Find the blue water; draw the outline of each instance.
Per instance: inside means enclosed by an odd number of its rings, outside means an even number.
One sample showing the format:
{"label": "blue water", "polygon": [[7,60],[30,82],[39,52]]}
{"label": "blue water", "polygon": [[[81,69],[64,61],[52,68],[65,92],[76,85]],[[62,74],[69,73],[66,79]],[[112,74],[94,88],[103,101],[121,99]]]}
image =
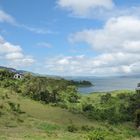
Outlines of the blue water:
{"label": "blue water", "polygon": [[81,87],[79,88],[79,92],[84,93],[99,92],[104,92],[116,90],[134,90],[137,86],[138,83],[140,83],[140,77],[136,78],[138,77],[115,77],[105,78],[89,77],[70,77],[66,79],[81,80],[87,80],[91,82],[95,86],[87,87]]}

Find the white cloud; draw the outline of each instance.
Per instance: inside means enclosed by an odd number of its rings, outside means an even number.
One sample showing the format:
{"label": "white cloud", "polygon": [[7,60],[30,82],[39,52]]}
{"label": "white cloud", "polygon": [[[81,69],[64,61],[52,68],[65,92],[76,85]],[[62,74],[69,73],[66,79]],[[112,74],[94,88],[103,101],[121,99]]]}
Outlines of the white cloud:
{"label": "white cloud", "polygon": [[2,10],[0,10],[0,22],[4,22],[9,23],[15,25],[17,24],[15,19],[13,17]]}
{"label": "white cloud", "polygon": [[5,55],[5,58],[9,60],[15,60],[24,58],[23,54],[20,52],[15,52],[13,53],[9,53]]}
{"label": "white cloud", "polygon": [[70,36],[69,40],[74,43],[77,42],[84,42],[86,43],[93,48],[94,52],[95,51],[101,52],[99,56],[94,59],[93,65],[97,67],[94,69],[98,68],[98,72],[105,67],[108,67],[108,73],[114,74],[121,73],[129,73],[140,72],[136,64],[139,64],[140,60],[140,54],[139,56],[140,50],[140,18],[132,16],[124,16],[122,17],[112,18],[108,20],[102,29],[95,30],[93,29],[89,29],[75,33]]}
{"label": "white cloud", "polygon": [[92,51],[98,52],[98,55],[96,56],[87,57],[83,55],[82,56],[78,56],[72,57],[74,56],[64,57],[66,56],[55,57],[46,61],[46,68],[51,72],[56,73],[62,75],[108,75],[129,74],[140,73],[140,67],[139,69],[140,63],[140,20],[138,17],[130,16],[126,16],[122,17],[112,18],[107,21],[103,28],[94,30],[95,29],[87,29],[70,35],[69,40],[73,43],[82,43],[80,42],[86,43],[94,50]]}
{"label": "white cloud", "polygon": [[59,75],[94,75],[98,76],[109,75],[128,74],[135,72],[140,72],[136,69],[138,68],[133,66],[139,63],[140,63],[140,58],[139,54],[134,55],[130,53],[124,53],[120,52],[122,53],[110,53],[102,54],[98,56],[94,57],[87,57],[83,55],[77,56],[60,56],[52,58],[47,59],[46,62],[45,67],[50,73],[51,74],[56,73]]}
{"label": "white cloud", "polygon": [[16,19],[9,14],[2,10],[0,10],[0,23],[8,23],[19,28],[21,28],[29,31],[37,34],[52,34],[53,32],[45,28],[41,28],[28,26],[24,24],[22,24],[16,21]]}
{"label": "white cloud", "polygon": [[84,68],[85,68],[87,67],[83,67],[81,70],[82,62],[83,62],[88,59],[85,59],[85,56],[74,56],[76,57],[69,56],[63,57],[65,56],[56,56],[58,57],[48,58],[46,61],[45,68],[49,71],[47,72],[51,72],[51,74],[55,73],[61,75],[72,75],[74,72],[74,74],[78,74],[80,71],[84,72]]}
{"label": "white cloud", "polygon": [[37,34],[52,34],[55,33],[45,28],[40,28],[28,26],[23,24],[19,24],[19,28],[20,27],[27,30]]}
{"label": "white cloud", "polygon": [[10,67],[21,68],[31,66],[35,61],[32,56],[24,56],[23,58],[19,59],[20,58],[16,59],[18,58],[11,60],[13,59],[8,60],[9,63],[8,63]]}
{"label": "white cloud", "polygon": [[99,12],[102,12],[102,9],[111,10],[114,6],[114,4],[112,0],[58,0],[58,2],[57,2],[60,7],[72,12],[74,15],[79,16],[88,16],[91,12],[95,12],[92,10],[96,10],[99,9],[98,13]]}
{"label": "white cloud", "polygon": [[8,64],[9,65],[13,67],[21,67],[28,66],[34,63],[34,59],[30,56],[26,55],[23,54],[23,52],[22,48],[18,45],[10,44],[12,43],[5,41],[0,35],[0,57],[1,61],[6,61]]}
{"label": "white cloud", "polygon": [[140,53],[140,19],[137,17],[125,16],[127,17],[123,17],[113,18],[109,19],[103,28],[101,29],[96,30],[92,29],[88,29],[75,33],[70,36],[69,40],[74,43],[75,42],[85,42],[89,44],[94,50],[102,52],[118,52],[123,51],[132,53]]}
{"label": "white cloud", "polygon": [[107,20],[108,18],[122,16],[133,16],[135,15],[140,16],[140,6],[135,4],[136,3],[132,3],[131,6],[128,7],[127,5],[122,6],[120,5],[116,5],[115,0],[57,0],[57,5],[61,8],[71,13],[69,14],[75,17],[94,19]]}

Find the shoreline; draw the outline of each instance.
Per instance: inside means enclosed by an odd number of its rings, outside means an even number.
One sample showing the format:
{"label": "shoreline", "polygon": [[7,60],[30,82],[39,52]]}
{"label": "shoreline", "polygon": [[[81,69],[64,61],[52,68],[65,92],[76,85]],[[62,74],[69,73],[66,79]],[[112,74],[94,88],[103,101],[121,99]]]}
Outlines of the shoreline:
{"label": "shoreline", "polygon": [[124,89],[125,90],[121,89],[120,90],[116,90],[108,91],[98,91],[87,93],[82,93],[80,92],[81,95],[86,95],[97,94],[101,94],[112,93],[110,94],[121,92],[135,92],[135,88],[134,90]]}

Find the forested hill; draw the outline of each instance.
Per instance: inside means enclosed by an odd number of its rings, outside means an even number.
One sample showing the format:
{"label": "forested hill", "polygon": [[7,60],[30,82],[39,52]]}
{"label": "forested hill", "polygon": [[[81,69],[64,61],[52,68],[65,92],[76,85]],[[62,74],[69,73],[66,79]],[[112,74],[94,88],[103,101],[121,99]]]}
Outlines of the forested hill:
{"label": "forested hill", "polygon": [[6,70],[12,73],[18,73],[23,74],[27,75],[25,74],[30,74],[34,76],[45,77],[57,79],[65,79],[65,81],[69,81],[70,86],[71,85],[74,85],[78,87],[81,86],[93,86],[93,85],[90,81],[84,80],[76,81],[78,80],[67,80],[64,78],[59,76],[53,75],[43,75],[31,72],[23,70],[19,70],[12,68],[0,66],[0,70]]}

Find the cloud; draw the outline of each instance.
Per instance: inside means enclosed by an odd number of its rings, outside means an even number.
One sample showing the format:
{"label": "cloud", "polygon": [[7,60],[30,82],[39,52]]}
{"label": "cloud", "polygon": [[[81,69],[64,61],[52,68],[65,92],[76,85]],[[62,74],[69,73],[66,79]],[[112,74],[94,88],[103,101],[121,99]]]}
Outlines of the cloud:
{"label": "cloud", "polygon": [[22,53],[20,52],[12,52],[14,53],[9,53],[5,55],[5,58],[8,60],[13,60],[22,59],[24,57]]}
{"label": "cloud", "polygon": [[124,16],[122,17],[112,18],[108,20],[102,29],[95,30],[93,29],[86,29],[82,31],[73,34],[69,37],[69,41],[74,43],[79,42],[84,42],[88,44],[95,50],[101,52],[121,52],[119,51],[134,53],[140,53],[140,18],[136,17],[128,16]]}
{"label": "cloud", "polygon": [[69,41],[75,43],[82,42],[86,43],[90,46],[91,46],[93,50],[99,52],[100,54],[99,56],[94,59],[94,61],[93,65],[97,68],[98,68],[98,72],[105,67],[108,68],[108,75],[110,71],[112,73],[110,74],[131,73],[137,72],[138,74],[139,72],[136,64],[139,64],[140,60],[140,54],[139,56],[140,50],[140,19],[139,17],[131,16],[122,16],[120,17],[112,18],[108,20],[102,29],[95,30],[93,29],[88,29],[75,33],[70,36]]}
{"label": "cloud", "polygon": [[2,23],[6,22],[4,23],[9,23],[13,25],[16,25],[17,23],[15,19],[13,17],[2,10],[0,10],[0,22],[4,22]]}
{"label": "cloud", "polygon": [[69,41],[73,43],[82,43],[86,44],[92,48],[94,52],[98,52],[96,56],[94,56],[88,57],[84,55],[78,56],[60,56],[52,58],[46,60],[46,68],[51,72],[56,73],[59,75],[96,75],[100,76],[105,75],[118,75],[129,74],[140,73],[140,54],[140,19],[139,17],[131,16],[120,16],[122,17],[110,18],[102,28],[98,29],[87,29],[71,34],[69,38]]}
{"label": "cloud", "polygon": [[45,48],[52,48],[53,47],[50,43],[46,42],[41,42],[37,44],[38,47]]}
{"label": "cloud", "polygon": [[128,7],[127,5],[116,5],[115,0],[57,0],[57,6],[69,12],[70,14],[71,15],[78,18],[82,18],[106,20],[109,18],[113,17],[124,16],[136,16],[134,15],[140,16],[140,6],[135,4],[136,3],[132,3],[131,6]]}
{"label": "cloud", "polygon": [[92,11],[93,13],[93,10],[98,10],[98,12],[102,12],[102,9],[109,10],[111,10],[114,6],[114,4],[112,0],[58,0],[57,4],[62,8],[68,10],[66,11],[71,11],[73,15],[84,17],[88,16]]}
{"label": "cloud", "polygon": [[53,32],[45,28],[41,28],[35,27],[37,28],[29,26],[28,26],[24,24],[22,24],[16,21],[16,19],[9,14],[2,10],[0,10],[0,23],[8,23],[19,28],[21,28],[29,31],[37,34],[52,34]]}
{"label": "cloud", "polygon": [[58,56],[51,58],[47,58],[46,62],[44,66],[45,66],[45,70],[46,68],[50,74],[54,74],[55,73],[59,75],[66,75],[64,74],[68,75],[77,74],[81,71],[83,72],[85,71],[84,68],[85,68],[84,66],[81,70],[81,65],[83,61],[84,60],[88,60],[84,58],[86,57],[84,56],[80,55],[82,56],[73,56],[75,57],[69,56]]}
{"label": "cloud", "polygon": [[55,33],[45,28],[37,28],[29,26],[22,24],[20,24],[19,27],[20,27],[27,30],[37,34],[52,34]]}
{"label": "cloud", "polygon": [[23,52],[22,48],[18,45],[10,44],[12,43],[5,41],[0,35],[0,57],[1,61],[3,61],[7,62],[8,65],[14,67],[20,67],[29,66],[34,63],[35,59],[34,61],[33,57],[26,55],[23,54]]}
{"label": "cloud", "polygon": [[102,54],[98,56],[94,57],[88,57],[84,55],[76,56],[59,56],[51,58],[49,58],[46,60],[45,67],[50,73],[51,74],[56,73],[59,75],[94,75],[98,76],[113,75],[121,75],[136,72],[138,73],[140,69],[136,69],[138,68],[133,66],[140,63],[140,58],[139,54],[135,55],[134,55],[130,53],[124,53],[120,52],[122,53],[110,53]]}

